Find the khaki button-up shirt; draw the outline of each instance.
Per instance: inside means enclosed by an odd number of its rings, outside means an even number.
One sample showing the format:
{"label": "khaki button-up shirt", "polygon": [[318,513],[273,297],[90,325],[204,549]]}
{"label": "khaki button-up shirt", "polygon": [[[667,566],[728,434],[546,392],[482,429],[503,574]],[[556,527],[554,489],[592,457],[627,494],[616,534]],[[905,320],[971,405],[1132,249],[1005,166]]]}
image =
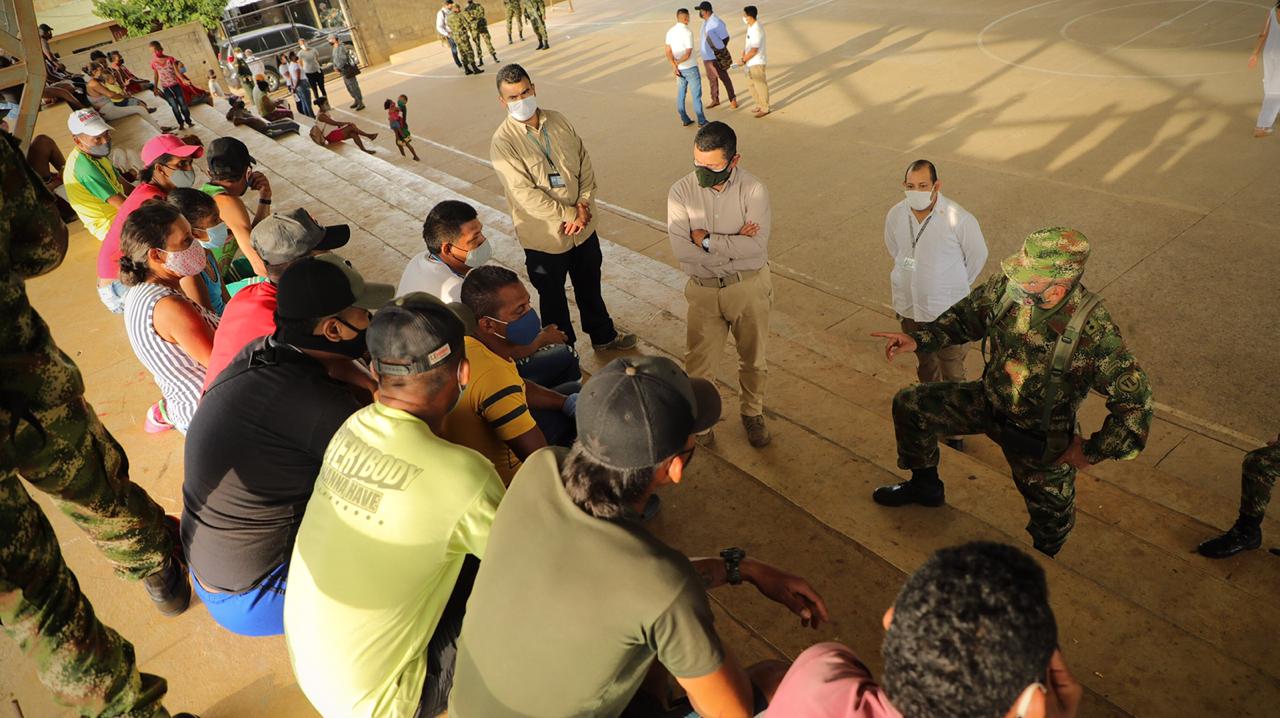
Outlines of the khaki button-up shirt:
{"label": "khaki button-up shirt", "polygon": [[[692,172],[675,183],[670,189],[668,201],[668,231],[672,249],[683,271],[693,277],[714,278],[763,268],[768,262],[767,251],[771,228],[771,210],[768,190],[756,177],[739,168],[735,168],[721,191],[699,187],[696,172]],[[704,229],[710,232],[709,250],[691,239],[690,232],[697,229]],[[748,220],[759,225],[759,232],[753,237],[737,234]]]}
{"label": "khaki button-up shirt", "polygon": [[[518,241],[526,249],[556,254],[563,253],[584,242],[594,233],[596,225],[594,196],[596,191],[594,172],[584,144],[563,115],[557,112],[539,109],[539,128],[535,130],[508,116],[493,135],[491,146],[491,158],[494,168],[504,187]],[[578,203],[587,203],[593,219],[581,232],[572,236],[564,235],[561,225],[576,219]],[[553,188],[549,178],[554,172],[559,174],[565,186]]]}

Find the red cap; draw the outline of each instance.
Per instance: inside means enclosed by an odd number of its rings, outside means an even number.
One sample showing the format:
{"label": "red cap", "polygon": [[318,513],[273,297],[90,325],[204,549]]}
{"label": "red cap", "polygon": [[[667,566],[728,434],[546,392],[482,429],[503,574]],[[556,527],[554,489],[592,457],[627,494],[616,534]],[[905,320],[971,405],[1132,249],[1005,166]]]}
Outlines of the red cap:
{"label": "red cap", "polygon": [[161,134],[153,138],[144,144],[140,154],[144,165],[150,166],[161,156],[167,154],[172,156],[185,158],[189,157],[198,158],[202,156],[204,151],[202,146],[185,144],[179,137],[171,134]]}

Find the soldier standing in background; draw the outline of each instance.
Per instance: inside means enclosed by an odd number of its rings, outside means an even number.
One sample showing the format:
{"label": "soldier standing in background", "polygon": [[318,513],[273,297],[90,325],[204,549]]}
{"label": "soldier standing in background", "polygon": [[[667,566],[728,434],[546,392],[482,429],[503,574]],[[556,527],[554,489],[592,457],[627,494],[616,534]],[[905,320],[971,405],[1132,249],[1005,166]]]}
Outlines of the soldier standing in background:
{"label": "soldier standing in background", "polygon": [[60,702],[86,715],[170,716],[161,703],[168,686],[162,677],[139,674],[132,645],[99,621],[62,556],[53,527],[18,478],[46,492],[110,560],[121,577],[142,581],[156,606],[165,615],[178,615],[188,606],[191,593],[177,535],[177,522],[129,478],[127,457],[83,397],[83,380],[73,361],[56,347],[46,324],[28,303],[24,279],[50,272],[62,262],[67,249],[67,229],[59,217],[53,197],[25,163],[11,134],[0,133],[0,317],[0,416],[0,580],[0,626],[36,664],[41,680]]}
{"label": "soldier standing in background", "polygon": [[495,63],[499,62],[487,25],[487,15],[483,6],[475,0],[470,0],[465,9],[465,13],[468,17],[471,30],[471,36],[479,66],[483,66],[483,50],[481,44],[482,39],[488,46],[489,51]]}
{"label": "soldier standing in background", "polygon": [[506,16],[506,26],[509,45],[513,44],[512,29],[513,19],[517,26],[520,39],[524,41],[524,22],[523,13],[521,9],[521,0],[505,0]]}
{"label": "soldier standing in background", "polygon": [[549,49],[549,39],[545,24],[545,5],[543,0],[520,0],[525,16],[539,40],[538,50]]}
{"label": "soldier standing in background", "polygon": [[[1031,233],[1020,252],[1002,261],[1002,270],[934,320],[906,333],[873,333],[887,339],[886,356],[890,361],[898,352],[935,351],[947,346],[982,340],[986,363],[979,381],[917,384],[899,391],[892,404],[900,468],[912,471],[911,480],[878,488],[872,496],[879,504],[941,506],[946,498],[938,475],[939,437],[985,433],[1001,446],[1031,516],[1027,527],[1036,549],[1052,557],[1060,550],[1075,522],[1075,473],[1105,459],[1131,460],[1144,449],[1153,415],[1149,382],[1099,298],[1079,283],[1089,252],[1088,240],[1074,229],[1052,228]],[[1104,394],[1109,413],[1100,430],[1085,440],[1078,434],[1077,409],[1091,390]]]}
{"label": "soldier standing in background", "polygon": [[1245,550],[1257,549],[1261,544],[1261,524],[1274,487],[1280,474],[1280,435],[1266,446],[1246,454],[1242,466],[1241,499],[1238,518],[1232,528],[1222,535],[1205,541],[1198,546],[1198,553],[1209,558],[1225,558]]}
{"label": "soldier standing in background", "polygon": [[462,6],[458,1],[446,6],[448,13],[446,21],[450,33],[450,37],[456,45],[458,54],[461,64],[467,75],[485,72],[478,67],[473,50],[469,16],[462,12]]}

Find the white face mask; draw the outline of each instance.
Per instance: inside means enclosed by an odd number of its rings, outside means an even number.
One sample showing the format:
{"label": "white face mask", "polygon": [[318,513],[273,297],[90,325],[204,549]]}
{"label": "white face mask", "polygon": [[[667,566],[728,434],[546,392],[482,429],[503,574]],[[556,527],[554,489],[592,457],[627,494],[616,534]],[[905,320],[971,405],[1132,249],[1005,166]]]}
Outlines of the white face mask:
{"label": "white face mask", "polygon": [[196,173],[192,170],[173,170],[170,176],[170,182],[177,188],[190,188],[194,186],[196,181]]}
{"label": "white face mask", "polygon": [[932,191],[927,191],[905,190],[904,192],[908,204],[913,210],[922,211],[928,209],[933,202],[934,195]]}
{"label": "white face mask", "polygon": [[474,269],[485,265],[492,258],[492,248],[487,240],[470,251],[468,251],[463,263],[469,267]]}
{"label": "white face mask", "polygon": [[193,241],[190,246],[183,250],[173,252],[166,250],[161,250],[167,255],[164,264],[166,268],[178,275],[184,277],[197,275],[207,267],[205,248],[199,243]]}
{"label": "white face mask", "polygon": [[536,96],[532,95],[521,100],[513,101],[507,103],[507,110],[512,117],[520,122],[524,122],[532,118],[538,109],[537,105]]}

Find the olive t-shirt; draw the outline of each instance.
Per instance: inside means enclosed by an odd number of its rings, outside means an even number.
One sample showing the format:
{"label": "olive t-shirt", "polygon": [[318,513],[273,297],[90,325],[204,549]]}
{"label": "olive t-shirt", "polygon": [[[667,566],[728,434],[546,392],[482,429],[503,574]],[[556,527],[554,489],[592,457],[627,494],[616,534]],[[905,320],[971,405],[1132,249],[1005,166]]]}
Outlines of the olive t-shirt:
{"label": "olive t-shirt", "polygon": [[655,657],[677,678],[698,677],[714,672],[725,658],[703,583],[687,558],[649,534],[638,522],[600,520],[585,513],[568,498],[558,471],[567,450],[549,446],[532,454],[516,475],[497,513],[464,620],[449,708],[450,718],[557,718],[618,716],[633,697]]}

